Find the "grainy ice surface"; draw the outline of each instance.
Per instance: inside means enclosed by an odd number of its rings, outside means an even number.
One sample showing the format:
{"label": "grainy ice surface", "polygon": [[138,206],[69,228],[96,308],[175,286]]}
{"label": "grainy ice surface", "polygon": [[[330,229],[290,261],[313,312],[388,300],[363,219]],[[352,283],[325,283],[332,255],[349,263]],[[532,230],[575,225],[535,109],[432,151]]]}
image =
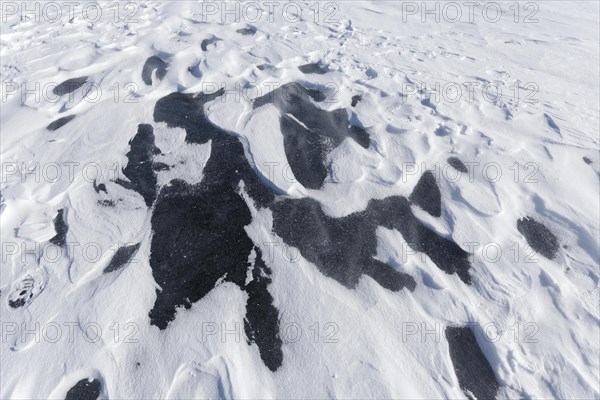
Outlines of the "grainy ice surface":
{"label": "grainy ice surface", "polygon": [[101,2],[2,2],[0,6],[0,152],[1,160],[0,201],[0,398],[5,399],[517,399],[600,399],[600,270],[599,3],[594,1],[472,2],[341,1],[311,2],[161,1]]}

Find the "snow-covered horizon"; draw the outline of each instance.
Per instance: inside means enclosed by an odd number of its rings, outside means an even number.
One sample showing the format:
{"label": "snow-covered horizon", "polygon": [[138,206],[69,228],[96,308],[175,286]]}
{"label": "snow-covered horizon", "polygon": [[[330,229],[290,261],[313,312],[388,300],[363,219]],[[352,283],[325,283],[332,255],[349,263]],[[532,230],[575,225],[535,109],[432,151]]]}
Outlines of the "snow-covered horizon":
{"label": "snow-covered horizon", "polygon": [[0,19],[1,92],[0,273],[0,399],[193,399],[198,398],[283,399],[600,398],[600,186],[600,35],[598,2],[424,2],[418,1],[262,2],[168,1],[1,2]]}

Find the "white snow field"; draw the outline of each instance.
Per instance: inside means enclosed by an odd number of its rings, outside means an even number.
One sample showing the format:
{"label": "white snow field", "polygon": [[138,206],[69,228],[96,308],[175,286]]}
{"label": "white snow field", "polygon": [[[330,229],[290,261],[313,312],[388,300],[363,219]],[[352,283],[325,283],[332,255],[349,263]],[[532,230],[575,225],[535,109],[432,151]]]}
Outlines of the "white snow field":
{"label": "white snow field", "polygon": [[230,2],[196,1],[1,2],[1,146],[0,399],[301,399],[600,398],[600,248],[599,5],[598,1],[439,2],[363,1]]}

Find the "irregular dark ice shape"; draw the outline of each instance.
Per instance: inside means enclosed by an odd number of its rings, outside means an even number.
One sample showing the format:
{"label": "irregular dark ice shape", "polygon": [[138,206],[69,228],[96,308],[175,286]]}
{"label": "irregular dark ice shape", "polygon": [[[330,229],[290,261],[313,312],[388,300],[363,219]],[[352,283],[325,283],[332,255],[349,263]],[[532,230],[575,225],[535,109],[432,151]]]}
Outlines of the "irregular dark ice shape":
{"label": "irregular dark ice shape", "polygon": [[96,193],[100,193],[102,190],[104,193],[108,193],[105,183],[104,185],[103,183],[97,184],[97,182],[95,178],[93,182],[93,187]]}
{"label": "irregular dark ice shape", "polygon": [[247,27],[245,28],[241,28],[236,30],[236,32],[241,34],[244,35],[254,35],[257,31],[255,27]]}
{"label": "irregular dark ice shape", "polygon": [[452,131],[446,126],[444,126],[440,125],[435,131],[436,136],[444,137],[452,133]]}
{"label": "irregular dark ice shape", "polygon": [[221,134],[222,130],[211,123],[205,115],[203,107],[205,103],[211,101],[220,96],[224,93],[224,88],[214,93],[210,94],[200,93],[196,95],[176,92],[159,99],[155,106],[154,115],[155,122],[165,122],[170,127],[179,127],[186,130],[186,142],[191,143],[201,144],[205,143]]}
{"label": "irregular dark ice shape", "polygon": [[156,56],[150,56],[146,61],[143,67],[142,74],[142,79],[146,85],[152,85],[152,72],[156,69],[156,76],[158,80],[162,80],[166,74],[166,69],[168,65],[165,61],[160,58]]}
{"label": "irregular dark ice shape", "polygon": [[349,125],[348,112],[344,109],[325,111],[313,103],[325,100],[325,95],[320,91],[308,89],[297,83],[290,83],[254,100],[254,109],[258,108],[267,104],[272,104],[280,111],[280,126],[284,140],[284,149],[292,171],[297,180],[309,189],[318,189],[322,186],[327,175],[326,158],[328,154],[349,136],[364,148],[369,148],[369,135],[363,128]]}
{"label": "irregular dark ice shape", "polygon": [[316,63],[311,63],[303,65],[302,65],[297,68],[303,73],[306,74],[324,74],[328,71],[327,70],[323,68]]}
{"label": "irregular dark ice shape", "polygon": [[245,282],[248,257],[254,246],[243,228],[251,222],[250,210],[240,193],[239,184],[243,181],[245,190],[260,208],[268,206],[274,199],[273,193],[259,178],[248,162],[241,142],[229,133],[213,125],[206,117],[203,110],[203,104],[221,95],[220,91],[211,95],[201,94],[196,96],[177,93],[166,96],[157,102],[154,114],[155,120],[166,122],[171,126],[187,129],[186,142],[191,143],[204,143],[211,139],[211,155],[203,171],[203,179],[199,184],[191,185],[177,179],[161,189],[157,199],[151,221],[154,233],[152,237],[150,262],[155,280],[161,288],[150,314],[152,324],[164,330],[175,315],[176,307],[183,306],[188,308],[211,290],[219,279],[223,278],[243,288]]}
{"label": "irregular dark ice shape", "polygon": [[198,95],[177,93],[173,93],[159,100],[156,104],[154,114],[155,122],[165,122],[171,127],[178,127],[186,130],[186,142],[191,143],[203,144],[211,140],[211,156],[203,171],[203,184],[227,186],[237,189],[240,180],[244,180],[245,188],[256,203],[262,207],[267,206],[274,198],[272,191],[262,182],[248,162],[241,142],[226,131],[216,126],[209,121],[204,112],[204,104],[215,99],[223,94],[225,90],[221,89],[217,92],[210,94],[199,93]]}
{"label": "irregular dark ice shape", "polygon": [[590,165],[594,162],[591,159],[585,156],[584,155],[583,160],[586,164]]}
{"label": "irregular dark ice shape", "polygon": [[272,206],[274,231],[287,244],[298,248],[303,257],[316,265],[323,274],[332,278],[349,288],[355,287],[361,275],[369,275],[385,288],[396,291],[406,287],[410,290],[414,290],[416,283],[410,275],[399,273],[387,265],[374,259],[377,247],[376,230],[378,226],[399,231],[409,246],[414,250],[428,255],[435,265],[448,274],[456,273],[463,282],[471,285],[469,254],[463,250],[455,243],[442,237],[422,224],[413,214],[408,200],[398,195],[381,200],[371,200],[365,211],[354,213],[342,218],[332,218],[324,214],[318,202],[309,198],[278,201]]}
{"label": "irregular dark ice shape", "polygon": [[420,179],[409,198],[414,203],[434,217],[441,217],[441,194],[438,186],[436,182],[435,177],[431,171],[426,171]]}
{"label": "irregular dark ice shape", "polygon": [[251,343],[257,343],[262,360],[269,369],[274,372],[282,365],[283,358],[282,345],[282,341],[279,334],[279,313],[277,309],[273,304],[273,298],[266,287],[272,282],[270,276],[272,272],[270,268],[264,263],[260,249],[255,247],[256,256],[252,273],[252,280],[246,285],[245,289],[248,294],[248,299],[246,307],[246,317],[244,321],[244,325],[246,334]]}
{"label": "irregular dark ice shape", "polygon": [[471,284],[469,254],[454,242],[441,236],[421,223],[413,214],[408,200],[404,197],[394,196],[381,200],[373,201],[372,209],[376,214],[380,225],[390,229],[395,229],[399,231],[408,245],[414,250],[426,254],[438,268],[448,274],[456,273],[463,282],[469,285]]}
{"label": "irregular dark ice shape", "polygon": [[470,399],[487,400],[496,398],[497,393],[500,388],[493,370],[478,344],[471,328],[467,327],[447,327],[445,331],[445,336],[449,345],[450,356],[458,380],[461,388],[465,394]]}
{"label": "irregular dark ice shape", "polygon": [[323,184],[327,176],[328,171],[324,161],[327,155],[326,144],[323,138],[315,132],[307,129],[292,118],[285,115],[281,117],[280,124],[284,139],[284,148],[287,159],[296,178],[301,183],[307,188],[312,189],[319,189]]}
{"label": "irregular dark ice shape", "polygon": [[104,269],[103,273],[109,273],[120,269],[129,263],[132,259],[135,253],[139,250],[141,243],[137,243],[129,246],[124,246],[117,249],[108,266]]}
{"label": "irregular dark ice shape", "polygon": [[317,266],[322,273],[349,288],[355,288],[363,274],[369,275],[385,288],[396,291],[406,287],[411,291],[415,289],[416,283],[410,275],[398,272],[391,267],[373,258],[377,249],[376,231],[377,227],[377,215],[370,210],[352,214],[342,218],[331,218],[323,212],[318,202],[310,198],[292,199],[277,202],[272,206],[273,216],[273,229],[286,243],[299,249],[303,257]]}
{"label": "irregular dark ice shape", "polygon": [[160,150],[154,144],[155,139],[152,126],[147,124],[140,124],[138,127],[138,132],[130,142],[130,150],[126,155],[128,159],[127,166],[123,169],[123,173],[131,182],[127,182],[119,179],[116,182],[129,189],[135,190],[143,197],[147,206],[150,208],[156,196],[157,178],[152,166],[152,162],[154,155],[160,154]]}
{"label": "irregular dark ice shape", "polygon": [[69,116],[63,117],[56,120],[49,124],[46,129],[49,131],[55,131],[57,130],[68,123],[75,118],[75,115],[71,115]]}
{"label": "irregular dark ice shape", "polygon": [[468,173],[468,169],[460,159],[456,157],[449,157],[447,160],[448,164],[458,171],[462,173]]}
{"label": "irregular dark ice shape", "polygon": [[525,217],[517,221],[517,229],[525,238],[530,247],[535,251],[549,259],[554,259],[559,248],[558,241],[556,237],[546,226],[530,217]]}
{"label": "irregular dark ice shape", "polygon": [[100,397],[101,385],[100,381],[93,379],[83,379],[78,382],[67,392],[65,400],[96,400]]}
{"label": "irregular dark ice shape", "polygon": [[217,42],[219,39],[215,37],[213,37],[209,39],[204,39],[201,43],[201,48],[203,51],[207,51],[208,46]]}
{"label": "irregular dark ice shape", "polygon": [[68,227],[65,221],[64,216],[64,209],[59,209],[57,215],[53,220],[54,226],[56,233],[57,234],[48,241],[55,245],[60,247],[64,247],[66,242],[66,236],[68,231]]}
{"label": "irregular dark ice shape", "polygon": [[86,83],[88,78],[87,75],[83,77],[73,78],[65,81],[53,88],[53,94],[60,96],[71,93],[78,89]]}
{"label": "irregular dark ice shape", "polygon": [[[173,320],[179,307],[189,308],[211,291],[220,280],[231,282],[248,292],[248,301],[245,328],[249,339],[257,344],[261,357],[268,368],[274,371],[280,366],[283,358],[278,330],[278,311],[273,304],[273,299],[267,290],[270,272],[262,260],[261,254],[247,234],[244,227],[252,222],[252,216],[240,188],[242,181],[245,190],[258,207],[267,207],[274,201],[274,194],[258,176],[247,160],[242,143],[234,136],[210,123],[204,113],[204,104],[221,95],[222,91],[209,95],[186,95],[174,93],[158,101],[154,113],[155,120],[186,129],[186,142],[191,143],[204,143],[211,140],[211,155],[203,171],[202,182],[193,185],[180,180],[174,180],[162,188],[156,201],[151,220],[153,230],[150,263],[155,281],[160,287],[156,294],[156,300],[149,314],[151,324],[163,330]],[[247,272],[251,266],[248,260],[253,248],[257,255],[254,262],[254,279],[246,285]]]}
{"label": "irregular dark ice shape", "polygon": [[9,295],[8,301],[8,305],[12,308],[16,309],[24,306],[28,304],[32,301],[34,295],[33,290],[35,286],[35,281],[33,277],[28,275],[21,279],[17,284],[14,291]]}
{"label": "irregular dark ice shape", "polygon": [[351,106],[354,107],[362,100],[362,97],[359,95],[354,95],[351,100]]}

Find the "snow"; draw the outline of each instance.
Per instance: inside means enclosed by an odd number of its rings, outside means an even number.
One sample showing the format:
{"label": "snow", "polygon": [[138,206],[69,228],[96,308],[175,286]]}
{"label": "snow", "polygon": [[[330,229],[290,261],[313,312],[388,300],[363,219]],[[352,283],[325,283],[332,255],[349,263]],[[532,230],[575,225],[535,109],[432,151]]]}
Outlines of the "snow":
{"label": "snow", "polygon": [[[0,317],[2,325],[0,398],[63,398],[80,379],[98,379],[105,398],[464,398],[444,333],[444,326],[474,324],[478,344],[491,366],[500,387],[498,398],[600,398],[599,181],[599,3],[539,1],[538,23],[522,23],[529,10],[520,2],[520,22],[514,23],[510,2],[502,2],[503,16],[497,23],[486,22],[477,6],[473,22],[421,21],[420,13],[403,19],[401,2],[341,1],[333,17],[322,2],[316,23],[311,2],[300,2],[303,20],[291,23],[281,6],[255,23],[207,14],[206,2],[136,2],[132,23],[124,7],[115,23],[110,2],[98,1],[104,13],[97,22],[64,16],[59,22],[22,20],[19,15],[3,15],[0,23],[2,68],[1,146],[2,170]],[[342,218],[367,209],[370,200],[399,196],[409,197],[425,170],[432,170],[441,193],[442,213],[438,219],[414,204],[410,210],[424,226],[470,253],[472,286],[438,268],[426,254],[415,252],[397,230],[378,227],[376,259],[416,279],[416,290],[389,291],[365,274],[353,290],[330,278],[273,232],[273,212],[254,205],[244,186],[241,190],[253,219],[244,229],[273,272],[268,288],[278,313],[284,363],[274,373],[265,366],[256,344],[247,344],[244,323],[248,293],[225,278],[189,309],[179,308],[174,319],[164,331],[149,323],[158,287],[150,262],[153,215],[141,195],[115,182],[128,164],[127,152],[140,124],[152,124],[160,154],[153,160],[173,167],[156,173],[159,188],[176,178],[192,185],[202,181],[213,143],[187,143],[184,129],[153,120],[156,101],[174,92],[211,93],[223,86],[226,94],[207,103],[204,110],[210,122],[238,137],[255,172],[277,194],[289,199],[314,198],[330,218]],[[325,92],[328,98],[313,105],[328,111],[346,108],[350,124],[364,127],[371,137],[368,149],[348,139],[327,153],[328,175],[320,189],[304,188],[288,167],[278,109],[270,104],[255,109],[251,100],[291,81]],[[552,260],[534,252],[517,228],[517,220],[531,216],[556,235],[560,248]],[[142,243],[129,265],[109,274],[103,273],[119,246]],[[454,103],[449,95],[427,101],[417,90],[421,84],[429,90],[456,82],[462,89],[462,98]],[[56,99],[51,88],[65,80],[87,76],[93,86]],[[502,97],[496,102],[486,100],[480,85],[469,100],[465,82],[502,83]],[[64,208],[70,248],[46,245],[55,234],[54,218]],[[168,64],[163,78],[155,70],[148,86],[141,77],[145,61],[154,55]],[[31,283],[33,296],[27,307],[13,308],[7,304],[15,293]],[[305,74],[297,68],[310,62],[328,66],[326,74]],[[466,164],[470,172],[459,174],[446,161],[454,155]],[[71,114],[76,117],[53,132],[45,129],[51,122]],[[106,185],[107,193],[94,191],[93,180]],[[236,31],[255,26],[254,36]],[[520,99],[514,99],[514,84],[520,85]],[[202,40],[217,38],[202,51]],[[38,83],[41,90],[24,95]],[[363,97],[353,108],[352,96]]]}

